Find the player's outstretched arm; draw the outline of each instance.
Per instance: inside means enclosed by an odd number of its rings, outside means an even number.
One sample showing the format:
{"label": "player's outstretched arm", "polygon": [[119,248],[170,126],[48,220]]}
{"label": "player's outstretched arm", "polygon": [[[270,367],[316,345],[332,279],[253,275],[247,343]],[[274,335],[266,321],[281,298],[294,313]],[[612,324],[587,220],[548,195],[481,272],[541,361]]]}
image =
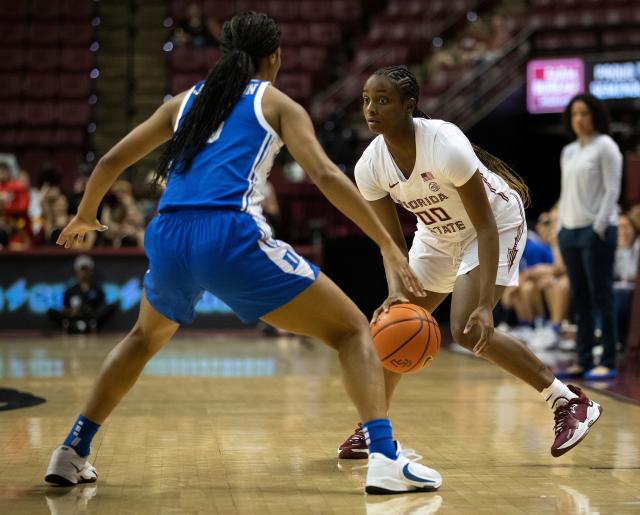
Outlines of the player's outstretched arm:
{"label": "player's outstretched arm", "polygon": [[316,138],[312,123],[306,111],[298,104],[279,92],[275,92],[271,97],[278,105],[280,134],[290,153],[330,202],[355,223],[379,246],[386,262],[396,271],[409,291],[418,296],[424,296],[424,291],[418,280],[409,267],[405,252],[401,251],[368,204],[360,195],[355,186],[327,156]]}
{"label": "player's outstretched arm", "polygon": [[78,213],[63,230],[58,238],[57,243],[69,249],[76,241],[81,242],[87,232],[93,230],[103,231],[107,228],[97,220],[97,213],[100,202],[120,175],[129,167],[147,155],[159,146],[170,139],[173,134],[173,123],[186,92],[175,97],[158,108],[152,116],[132,130],[99,160],[91,175],[78,208]]}

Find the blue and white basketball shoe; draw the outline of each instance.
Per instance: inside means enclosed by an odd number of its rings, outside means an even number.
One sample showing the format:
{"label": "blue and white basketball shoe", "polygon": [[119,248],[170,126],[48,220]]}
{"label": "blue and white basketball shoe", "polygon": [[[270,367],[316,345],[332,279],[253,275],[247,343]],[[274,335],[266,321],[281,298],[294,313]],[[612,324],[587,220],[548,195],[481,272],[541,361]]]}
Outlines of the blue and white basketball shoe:
{"label": "blue and white basketball shoe", "polygon": [[422,458],[411,449],[403,449],[397,442],[398,450],[398,456],[396,460],[392,460],[379,453],[371,453],[369,457],[368,470],[365,486],[366,494],[385,495],[419,491],[436,491],[442,484],[442,477],[437,471],[417,462]]}

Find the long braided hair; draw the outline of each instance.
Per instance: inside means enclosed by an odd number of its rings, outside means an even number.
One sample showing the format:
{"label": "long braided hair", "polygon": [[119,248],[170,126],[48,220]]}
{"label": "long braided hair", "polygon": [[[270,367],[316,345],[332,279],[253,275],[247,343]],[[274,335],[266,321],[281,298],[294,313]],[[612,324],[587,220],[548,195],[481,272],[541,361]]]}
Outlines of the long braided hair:
{"label": "long braided hair", "polygon": [[170,173],[185,173],[189,170],[194,158],[214,132],[227,117],[242,95],[249,82],[255,74],[262,58],[272,54],[279,48],[281,32],[274,20],[265,14],[250,11],[237,15],[223,25],[221,39],[222,55],[209,72],[202,88],[161,156],[154,179],[156,185],[166,179]]}
{"label": "long braided hair", "polygon": [[[413,117],[426,118],[430,117],[417,107],[417,103],[419,98],[420,93],[419,84],[414,74],[405,66],[389,66],[378,70],[373,73],[374,76],[385,76],[399,91],[402,99],[406,100],[413,97],[416,101],[416,106],[413,113]],[[501,177],[521,198],[525,207],[530,205],[531,200],[528,188],[521,177],[510,167],[501,160],[473,143],[472,148],[480,160],[488,169]]]}

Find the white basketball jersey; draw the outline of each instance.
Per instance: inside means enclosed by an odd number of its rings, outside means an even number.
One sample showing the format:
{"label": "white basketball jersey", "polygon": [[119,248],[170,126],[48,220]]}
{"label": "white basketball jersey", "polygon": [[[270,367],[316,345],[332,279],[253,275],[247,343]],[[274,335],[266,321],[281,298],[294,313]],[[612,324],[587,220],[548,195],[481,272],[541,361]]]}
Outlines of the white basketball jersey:
{"label": "white basketball jersey", "polygon": [[405,178],[390,154],[382,135],[377,136],[366,149],[355,167],[356,182],[363,197],[371,202],[389,195],[396,202],[418,217],[417,230],[430,234],[441,240],[459,243],[476,234],[457,189],[468,181],[477,170],[481,173],[487,195],[498,224],[512,222],[514,213],[522,216],[520,199],[502,178],[489,170],[480,162],[467,138],[456,125],[439,120],[414,118],[416,149],[416,159],[414,168],[409,178]]}

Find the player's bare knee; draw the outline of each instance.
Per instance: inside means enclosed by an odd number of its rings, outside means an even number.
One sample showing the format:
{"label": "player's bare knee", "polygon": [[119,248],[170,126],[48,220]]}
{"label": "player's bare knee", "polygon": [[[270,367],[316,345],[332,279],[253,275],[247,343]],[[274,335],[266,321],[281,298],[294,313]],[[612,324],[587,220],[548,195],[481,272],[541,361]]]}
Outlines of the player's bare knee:
{"label": "player's bare knee", "polygon": [[335,348],[339,349],[341,345],[364,341],[365,337],[369,335],[370,331],[370,327],[368,321],[364,315],[351,317],[343,323],[331,330],[327,337],[328,344]]}
{"label": "player's bare knee", "polygon": [[147,354],[151,356],[159,351],[166,341],[164,338],[155,331],[146,329],[141,324],[136,323],[129,334],[134,340],[137,346],[143,350]]}
{"label": "player's bare knee", "polygon": [[469,350],[473,349],[478,337],[475,330],[473,330],[469,333],[465,334],[464,330],[466,323],[466,318],[465,320],[465,324],[454,321],[451,322],[451,330],[453,338],[455,342]]}

